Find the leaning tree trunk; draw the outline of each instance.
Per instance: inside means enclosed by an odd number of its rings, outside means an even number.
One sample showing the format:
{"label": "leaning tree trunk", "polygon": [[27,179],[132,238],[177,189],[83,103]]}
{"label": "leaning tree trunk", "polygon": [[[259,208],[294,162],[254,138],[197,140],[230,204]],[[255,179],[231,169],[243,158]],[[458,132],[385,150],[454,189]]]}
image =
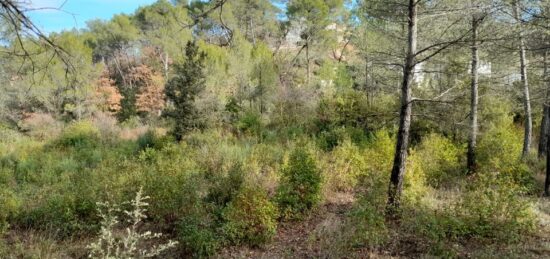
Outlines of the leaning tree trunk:
{"label": "leaning tree trunk", "polygon": [[417,11],[416,0],[409,0],[408,9],[408,38],[407,53],[403,70],[403,79],[401,89],[401,102],[399,126],[395,154],[388,192],[387,212],[390,217],[395,216],[399,208],[406,166],[412,110],[412,97],[411,90],[416,62],[415,58],[416,54],[417,38]]}
{"label": "leaning tree trunk", "polygon": [[525,43],[524,40],[522,24],[520,13],[519,0],[514,0],[514,18],[519,24],[518,41],[519,39],[520,65],[521,80],[523,87],[523,96],[525,119],[524,141],[523,145],[522,156],[524,159],[530,150],[532,135],[532,117],[531,110],[529,89],[527,76]]}
{"label": "leaning tree trunk", "polygon": [[476,154],[475,152],[477,139],[478,127],[478,121],[477,123],[478,115],[478,62],[479,58],[477,42],[477,37],[479,21],[474,14],[472,21],[472,39],[471,48],[472,52],[471,69],[471,84],[470,125],[470,134],[468,144],[467,159],[467,163],[468,169],[470,173],[475,172],[476,166]]}
{"label": "leaning tree trunk", "polygon": [[547,139],[549,135],[550,127],[550,108],[549,104],[550,98],[550,88],[548,80],[550,79],[548,68],[548,54],[546,50],[543,54],[543,63],[544,66],[543,79],[544,77],[547,85],[546,88],[545,100],[543,104],[543,115],[541,123],[539,143],[538,152],[539,158],[547,154]]}

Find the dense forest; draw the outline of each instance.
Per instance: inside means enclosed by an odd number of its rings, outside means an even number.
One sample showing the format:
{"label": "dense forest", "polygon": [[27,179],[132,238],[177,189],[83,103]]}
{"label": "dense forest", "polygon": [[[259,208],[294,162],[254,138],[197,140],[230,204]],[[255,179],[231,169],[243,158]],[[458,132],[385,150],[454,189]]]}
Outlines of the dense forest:
{"label": "dense forest", "polygon": [[109,20],[89,20],[84,28],[45,33],[29,15],[34,9],[28,0],[0,0],[0,258],[425,258],[550,258],[550,157],[550,0],[162,0],[138,8],[133,14],[117,14]]}

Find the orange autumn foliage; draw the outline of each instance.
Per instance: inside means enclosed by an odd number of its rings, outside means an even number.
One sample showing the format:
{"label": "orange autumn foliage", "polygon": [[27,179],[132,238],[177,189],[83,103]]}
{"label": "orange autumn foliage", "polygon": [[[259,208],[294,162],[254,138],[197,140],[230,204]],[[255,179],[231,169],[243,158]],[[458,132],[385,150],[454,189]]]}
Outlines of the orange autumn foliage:
{"label": "orange autumn foliage", "polygon": [[94,97],[96,105],[101,111],[106,112],[113,114],[118,112],[121,108],[121,101],[123,97],[115,86],[115,82],[109,76],[108,72],[104,71],[100,77],[96,82],[95,93]]}
{"label": "orange autumn foliage", "polygon": [[136,105],[137,111],[141,112],[150,113],[148,114],[159,116],[165,106],[164,85],[164,77],[158,72],[153,70],[146,65],[141,65],[130,69],[130,78],[139,88],[138,93],[136,96]]}

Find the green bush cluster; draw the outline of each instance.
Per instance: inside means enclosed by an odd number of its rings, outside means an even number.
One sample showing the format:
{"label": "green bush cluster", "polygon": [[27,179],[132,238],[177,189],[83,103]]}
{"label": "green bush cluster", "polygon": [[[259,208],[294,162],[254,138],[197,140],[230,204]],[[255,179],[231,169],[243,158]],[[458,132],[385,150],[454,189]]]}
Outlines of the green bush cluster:
{"label": "green bush cluster", "polygon": [[229,244],[240,245],[259,246],[271,240],[275,233],[277,225],[277,209],[270,201],[265,191],[257,186],[243,184],[236,187],[234,180],[227,178],[223,183],[228,184],[229,188],[213,187],[205,198],[195,197],[193,204],[184,214],[179,221],[177,231],[179,239],[187,253],[195,257],[204,257],[213,255],[221,246]]}
{"label": "green bush cluster", "polygon": [[137,142],[138,150],[144,150],[148,148],[157,149],[161,149],[165,146],[170,144],[174,142],[174,141],[172,137],[167,135],[166,136],[162,136],[158,134],[155,130],[151,129],[149,129],[146,133],[138,137]]}
{"label": "green bush cluster", "polygon": [[59,146],[66,147],[96,147],[99,143],[100,137],[100,133],[98,129],[89,121],[78,121],[72,123],[64,129],[60,136],[56,141]]}
{"label": "green bush cluster", "polygon": [[237,121],[235,126],[240,132],[254,136],[260,140],[263,136],[264,132],[265,124],[262,119],[262,115],[258,112],[254,111],[245,111],[242,115]]}
{"label": "green bush cluster", "polygon": [[416,147],[411,155],[410,161],[420,167],[425,178],[427,184],[435,187],[439,187],[443,185],[450,185],[454,184],[452,180],[461,175],[462,168],[460,163],[459,158],[463,154],[462,150],[458,147],[449,139],[437,134],[430,134],[424,138],[420,144]]}
{"label": "green bush cluster", "polygon": [[223,217],[226,222],[223,228],[223,232],[228,238],[232,242],[237,244],[242,243],[248,244],[254,246],[258,246],[270,241],[276,232],[277,224],[276,220],[278,215],[276,207],[272,204],[264,190],[254,187],[244,186],[223,211]]}
{"label": "green bush cluster", "polygon": [[320,171],[317,166],[313,157],[304,147],[297,147],[290,155],[288,162],[281,172],[281,177],[280,184],[277,190],[276,200],[280,209],[282,218],[286,218],[290,219],[300,217],[316,206],[320,200],[321,183],[322,179]]}
{"label": "green bush cluster", "polygon": [[369,194],[359,199],[352,210],[346,223],[345,231],[349,232],[348,240],[346,240],[348,247],[365,247],[371,249],[377,249],[386,243],[390,237],[390,232],[386,223],[384,213],[385,200],[380,199],[380,197],[374,197],[379,194]]}
{"label": "green bush cluster", "polygon": [[345,141],[328,154],[323,166],[324,170],[325,190],[327,192],[342,192],[354,190],[357,185],[359,176],[365,173],[367,166],[362,149],[350,141]]}
{"label": "green bush cluster", "polygon": [[10,190],[1,185],[0,186],[0,236],[9,226],[8,220],[16,215],[19,209],[20,203],[17,196]]}
{"label": "green bush cluster", "polygon": [[318,145],[324,150],[331,150],[349,138],[354,144],[365,145],[369,140],[367,120],[368,103],[365,93],[351,89],[343,89],[342,91],[334,94],[334,96],[327,97],[321,100],[317,111],[318,115],[315,124],[315,128],[318,138]]}
{"label": "green bush cluster", "polygon": [[513,181],[501,178],[496,174],[490,173],[480,174],[477,179],[469,184],[462,198],[456,205],[457,215],[462,218],[468,234],[477,237],[495,239],[500,242],[519,241],[522,233],[533,230],[535,225],[535,220],[531,204],[529,201],[522,197],[524,193],[522,188]]}
{"label": "green bush cluster", "polygon": [[[32,150],[18,149],[19,154],[11,152],[1,158],[2,183],[14,182],[21,187],[8,189],[21,190],[11,195],[1,195],[5,201],[1,216],[3,224],[8,222],[19,227],[51,231],[62,238],[96,231],[99,227],[99,219],[96,214],[96,200],[107,200],[119,203],[132,197],[136,186],[142,186],[152,201],[147,212],[150,219],[161,227],[174,228],[183,250],[188,255],[198,257],[214,255],[223,245],[234,244],[257,246],[269,240],[275,234],[278,212],[259,182],[245,177],[245,170],[252,170],[278,167],[284,152],[277,148],[273,150],[253,149],[233,142],[232,138],[212,140],[209,135],[218,133],[196,134],[178,145],[150,132],[134,142],[120,142],[112,147],[104,148],[100,139],[86,133],[94,130],[71,130],[41,148]],[[277,154],[281,157],[263,162],[260,158],[264,153]],[[255,166],[242,167],[244,160],[250,161]],[[97,140],[97,144],[90,144],[90,139]],[[90,161],[91,154],[97,157]],[[26,204],[22,208],[16,204]]]}
{"label": "green bush cluster", "polygon": [[102,184],[93,175],[95,170],[101,168],[103,160],[115,159],[128,153],[124,150],[126,145],[120,145],[120,149],[112,147],[106,148],[102,147],[98,141],[99,137],[95,130],[89,128],[89,124],[85,123],[81,124],[75,123],[73,127],[68,127],[60,137],[38,145],[27,142],[14,143],[17,148],[12,152],[6,152],[0,159],[0,170],[1,174],[0,185],[7,184],[12,194],[23,206],[18,206],[15,211],[10,212],[12,225],[28,228],[51,231],[62,237],[66,237],[82,231],[87,231],[96,227],[94,215],[95,209],[95,202],[98,197],[97,188]]}
{"label": "green bush cluster", "polygon": [[[331,231],[344,241],[338,247],[348,250],[360,248],[377,249],[389,244],[394,234],[408,234],[420,237],[419,248],[439,256],[457,256],[455,245],[471,239],[496,242],[519,241],[524,233],[532,230],[534,222],[529,203],[523,198],[532,188],[532,174],[527,164],[519,162],[521,134],[512,126],[489,129],[479,141],[479,156],[480,170],[476,177],[464,181],[461,157],[465,148],[438,134],[426,135],[420,143],[411,147],[405,183],[403,219],[402,227],[395,229],[384,218],[388,179],[394,156],[395,140],[389,131],[379,130],[363,141],[353,140],[348,133],[329,151],[317,150],[314,156],[311,146],[320,136],[299,135],[300,139],[259,143],[251,137],[238,138],[228,131],[216,130],[189,133],[178,143],[151,130],[135,140],[106,142],[94,125],[84,121],[71,123],[58,138],[38,142],[23,136],[14,136],[9,145],[0,145],[0,231],[11,227],[56,233],[54,238],[71,238],[100,229],[96,200],[117,203],[131,199],[140,185],[152,199],[147,209],[148,222],[161,229],[173,229],[172,235],[179,240],[182,256],[205,257],[215,255],[222,247],[230,245],[262,246],[276,235],[277,219],[302,219],[326,197],[338,192],[355,195],[357,199],[349,213],[336,225],[342,229]],[[460,189],[457,202],[429,203],[432,193]],[[436,190],[428,187],[454,187]],[[286,157],[288,147],[293,150]]]}
{"label": "green bush cluster", "polygon": [[181,243],[186,254],[194,257],[195,258],[202,258],[212,256],[219,250],[223,243],[223,237],[217,228],[214,221],[204,210],[202,213],[194,213],[181,219],[178,226],[177,230],[179,242]]}
{"label": "green bush cluster", "polygon": [[465,243],[469,241],[502,244],[519,242],[525,234],[534,231],[535,221],[531,203],[523,197],[523,192],[514,183],[506,181],[491,173],[480,174],[480,176],[465,185],[462,195],[447,207],[439,208],[427,203],[410,203],[403,211],[402,234],[413,235],[418,239],[418,249],[433,255],[443,257],[457,257],[459,252],[457,244]]}
{"label": "green bush cluster", "polygon": [[498,176],[512,181],[531,193],[535,191],[536,187],[535,174],[521,158],[522,146],[523,141],[522,134],[522,129],[518,128],[511,122],[511,118],[509,118],[490,128],[480,139],[478,146],[478,161],[481,172],[498,172]]}

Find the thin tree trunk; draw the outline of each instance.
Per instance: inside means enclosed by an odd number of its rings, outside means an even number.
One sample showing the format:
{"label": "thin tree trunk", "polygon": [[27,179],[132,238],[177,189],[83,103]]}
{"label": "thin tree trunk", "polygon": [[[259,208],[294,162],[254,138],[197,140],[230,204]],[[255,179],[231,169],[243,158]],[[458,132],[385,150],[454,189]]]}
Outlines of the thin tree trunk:
{"label": "thin tree trunk", "polygon": [[522,23],[521,19],[520,14],[519,0],[514,0],[514,17],[519,24],[519,31],[518,35],[519,41],[520,63],[521,81],[523,86],[524,104],[525,122],[524,141],[523,146],[522,157],[525,158],[528,154],[530,150],[531,143],[532,137],[532,119],[529,90],[527,74],[526,65],[526,58],[525,45],[524,41]]}
{"label": "thin tree trunk", "polygon": [[168,79],[169,62],[169,56],[168,52],[165,52],[164,65],[163,63],[164,67],[164,73],[165,79]]}
{"label": "thin tree trunk", "polygon": [[310,67],[309,50],[309,43],[306,43],[306,61],[306,85],[309,86],[310,80]]}
{"label": "thin tree trunk", "polygon": [[550,110],[548,105],[548,101],[545,101],[545,103],[543,103],[543,112],[541,121],[540,132],[538,151],[538,155],[540,159],[541,158],[547,154],[547,141],[548,135],[550,114]]}
{"label": "thin tree trunk", "polygon": [[250,19],[251,32],[252,38],[253,46],[256,46],[256,37],[254,28],[252,19]]}
{"label": "thin tree trunk", "polygon": [[549,135],[550,127],[550,109],[549,105],[550,97],[550,88],[548,80],[550,80],[548,68],[548,54],[546,50],[543,54],[543,63],[544,66],[543,79],[544,77],[547,85],[546,88],[546,93],[545,100],[543,104],[543,115],[541,124],[540,133],[538,152],[539,158],[547,154],[546,149],[547,151],[547,139]]}
{"label": "thin tree trunk", "polygon": [[367,53],[366,55],[365,53],[365,83],[364,81],[365,86],[364,86],[366,93],[367,102],[367,106],[370,107],[371,105],[372,99],[370,86],[368,82],[369,74],[369,66],[368,62],[369,62]]}
{"label": "thin tree trunk", "polygon": [[417,38],[417,11],[416,0],[409,0],[408,9],[408,35],[407,54],[403,70],[403,79],[401,89],[402,94],[401,99],[400,117],[395,154],[388,191],[388,199],[386,211],[390,217],[396,216],[400,205],[400,201],[403,185],[404,176],[406,169],[406,163],[408,150],[409,138],[412,110],[412,95],[411,90],[416,62],[415,58],[416,54]]}
{"label": "thin tree trunk", "polygon": [[477,123],[478,115],[478,62],[479,58],[477,37],[479,21],[474,15],[472,19],[472,42],[471,48],[472,52],[471,69],[471,84],[470,125],[470,134],[468,143],[467,160],[467,164],[469,172],[471,173],[475,172],[476,168],[476,145],[478,129],[478,121]]}
{"label": "thin tree trunk", "polygon": [[[545,196],[550,197],[550,155],[547,155],[546,158],[546,176],[544,188],[544,192]],[[550,138],[547,138],[547,154],[550,154]]]}
{"label": "thin tree trunk", "polygon": [[259,96],[259,104],[260,114],[263,114],[264,110],[263,97],[263,90],[262,73],[262,67],[260,64],[259,75],[259,91],[260,89]]}

